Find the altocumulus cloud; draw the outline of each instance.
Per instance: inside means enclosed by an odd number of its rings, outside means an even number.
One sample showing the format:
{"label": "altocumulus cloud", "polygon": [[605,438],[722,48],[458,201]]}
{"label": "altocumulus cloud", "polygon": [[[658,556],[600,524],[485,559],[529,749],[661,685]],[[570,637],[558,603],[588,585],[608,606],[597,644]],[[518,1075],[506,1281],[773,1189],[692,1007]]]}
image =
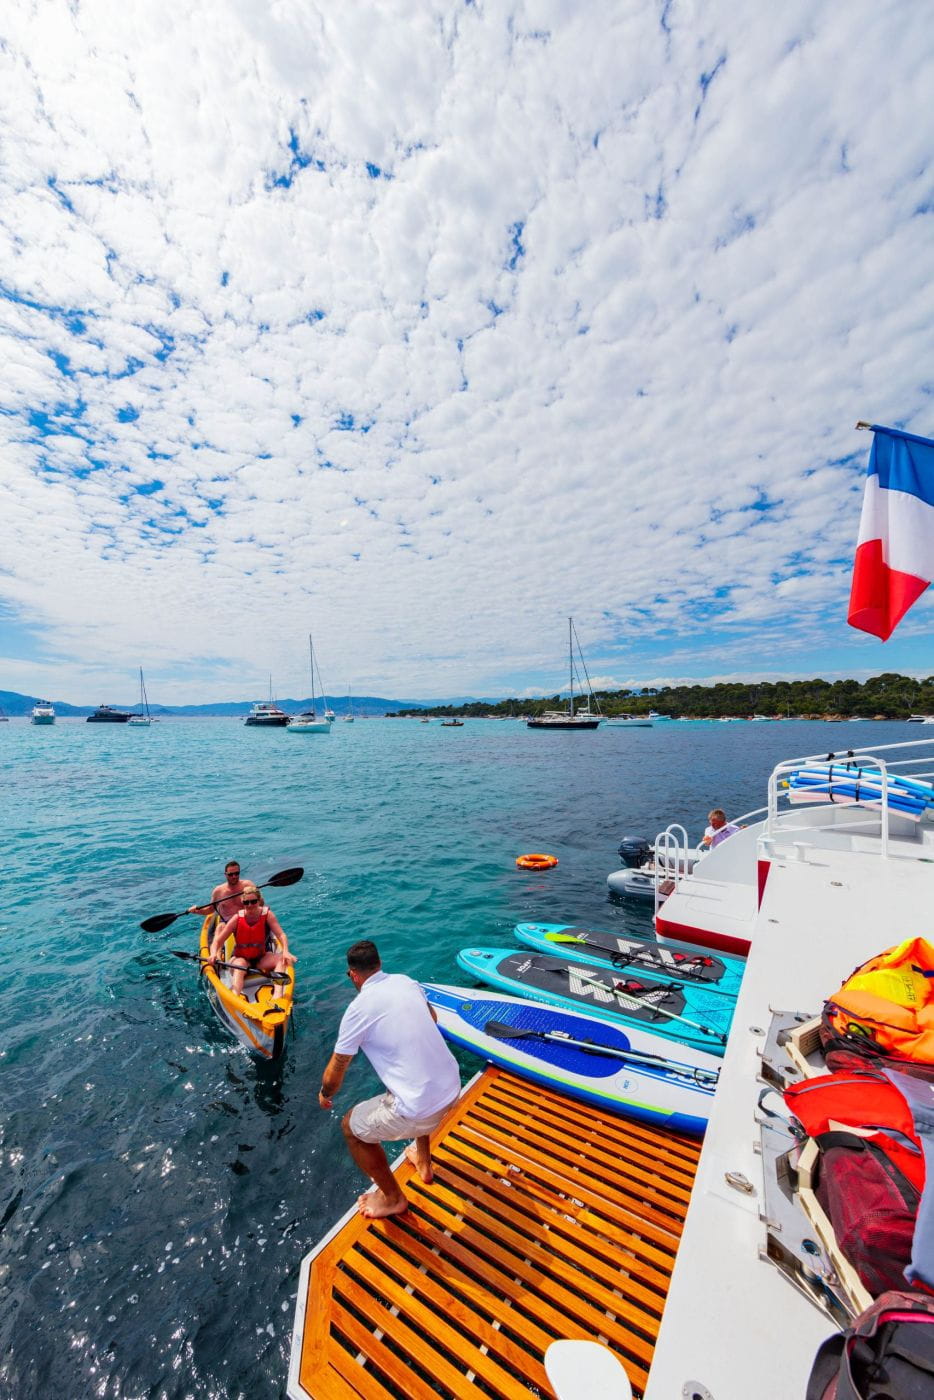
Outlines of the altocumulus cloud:
{"label": "altocumulus cloud", "polygon": [[872,666],[878,643],[845,634],[843,619],[867,441],[853,435],[856,416],[932,432],[929,327],[934,316],[929,150],[933,36],[924,5],[801,1],[737,12],[729,3],[387,3],[355,7],[286,0],[269,7],[208,0],[188,12],[126,0],[75,5],[45,0],[9,11],[3,52],[0,287],[3,560],[0,629],[5,686],[87,700],[129,692],[128,673],[142,659],[163,702],[262,694],[271,671],[281,694],[306,690],[304,634],[311,628],[331,686],[426,696],[558,684],[565,615],[573,613],[595,672],[607,678],[718,673],[724,664],[796,669],[814,647]]}

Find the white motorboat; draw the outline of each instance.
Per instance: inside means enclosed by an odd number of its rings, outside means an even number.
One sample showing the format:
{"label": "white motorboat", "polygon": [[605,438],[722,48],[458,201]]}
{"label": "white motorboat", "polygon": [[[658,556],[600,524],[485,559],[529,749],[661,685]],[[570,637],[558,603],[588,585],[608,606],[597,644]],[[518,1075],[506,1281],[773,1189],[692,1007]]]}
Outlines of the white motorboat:
{"label": "white motorboat", "polygon": [[[566,710],[549,710],[526,721],[527,727],[535,729],[568,730],[596,730],[603,717],[597,705],[597,714],[592,711],[596,703],[572,620],[569,616],[569,694]],[[575,661],[575,646],[587,688],[587,701],[581,708],[575,710],[575,681],[578,680],[578,693],[583,694],[583,687],[579,682]]]}
{"label": "white motorboat", "polygon": [[653,727],[654,721],[651,717],[623,717],[612,719],[604,719],[605,728],[634,728]]}
{"label": "white motorboat", "polygon": [[56,717],[56,713],[51,702],[47,700],[39,700],[32,709],[31,714],[31,723],[35,725],[51,725],[55,723]]}
{"label": "white motorboat", "polygon": [[128,727],[141,728],[150,726],[152,722],[145,686],[142,668],[139,672],[140,688],[140,700],[138,713],[131,714],[127,722]]}
{"label": "white motorboat", "polygon": [[288,727],[290,733],[303,734],[329,734],[334,712],[326,709],[323,716],[318,716],[316,708],[316,675],[320,684],[320,673],[318,672],[311,633],[309,635],[309,658],[311,682],[311,706],[290,719]]}

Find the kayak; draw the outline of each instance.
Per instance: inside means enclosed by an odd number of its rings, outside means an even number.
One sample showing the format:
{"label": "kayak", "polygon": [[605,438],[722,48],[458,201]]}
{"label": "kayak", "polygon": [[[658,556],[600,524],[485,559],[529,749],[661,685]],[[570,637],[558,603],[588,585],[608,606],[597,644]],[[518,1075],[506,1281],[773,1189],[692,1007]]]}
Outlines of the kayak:
{"label": "kayak", "polygon": [[740,988],[745,961],[737,957],[712,953],[708,950],[677,942],[661,945],[653,941],[570,925],[543,923],[522,923],[515,926],[514,935],[519,941],[540,951],[584,963],[656,979],[675,980],[693,983],[735,998]]}
{"label": "kayak", "polygon": [[459,966],[477,979],[512,995],[525,996],[587,1014],[609,1023],[650,1028],[654,1035],[723,1056],[735,1005],[735,998],[688,984],[671,981],[664,982],[613,970],[604,970],[575,960],[506,948],[473,948],[459,951],[457,959]]}
{"label": "kayak", "polygon": [[[251,969],[247,971],[242,995],[232,991],[230,983],[234,973],[229,969],[204,968],[202,973],[208,998],[219,1020],[251,1053],[268,1060],[278,1059],[283,1053],[287,1028],[292,1011],[294,988],[294,969],[290,965],[287,969],[288,983],[273,983],[263,972]],[[207,958],[217,923],[217,914],[211,914],[205,919],[201,929],[200,952],[202,958]],[[231,935],[220,956],[226,960],[232,955],[234,942]]]}
{"label": "kayak", "polygon": [[523,1078],[629,1118],[645,1121],[678,1132],[701,1135],[705,1130],[718,1078],[719,1062],[704,1052],[678,1049],[674,1059],[672,1044],[642,1030],[626,1030],[544,1004],[487,991],[424,983],[426,995],[437,1016],[439,1028],[447,1040],[509,1070]]}

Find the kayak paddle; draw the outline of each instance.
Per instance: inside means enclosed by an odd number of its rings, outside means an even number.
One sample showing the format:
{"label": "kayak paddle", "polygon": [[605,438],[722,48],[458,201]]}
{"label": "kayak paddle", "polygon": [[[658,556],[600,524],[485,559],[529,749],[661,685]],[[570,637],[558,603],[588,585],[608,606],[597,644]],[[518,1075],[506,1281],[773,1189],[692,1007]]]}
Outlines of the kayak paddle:
{"label": "kayak paddle", "polygon": [[592,1041],[575,1039],[561,1032],[551,1032],[517,1028],[503,1022],[491,1021],[485,1024],[484,1031],[493,1038],[507,1040],[533,1038],[556,1044],[573,1046],[591,1054],[601,1055],[626,1061],[661,1067],[677,1074],[693,1078],[700,1076],[699,1082],[717,1082],[718,1072],[680,1065],[660,1056],[626,1050]]}
{"label": "kayak paddle", "polygon": [[[201,957],[196,954],[181,950],[167,950],[176,957],[201,964],[202,970],[209,960]],[[289,979],[287,974],[274,971],[263,971],[259,974],[269,980],[279,983],[287,983]],[[256,969],[243,969],[232,963],[216,959],[214,966],[229,969],[236,971],[259,971]]]}
{"label": "kayak paddle", "polygon": [[673,955],[670,965],[657,952],[653,958],[652,944],[638,951],[624,952],[615,940],[605,941],[590,936],[549,933],[545,935],[548,942],[557,946],[571,944],[581,947],[594,948],[610,954],[609,960],[615,968],[634,967],[647,967],[672,976],[676,975],[686,980],[703,981],[711,991],[721,990],[712,979],[703,978],[703,970],[716,964],[721,960],[699,953],[693,956],[683,955]]}
{"label": "kayak paddle", "polygon": [[[304,874],[304,867],[293,867],[285,870],[271,876],[265,881],[256,888],[289,886],[301,880]],[[153,916],[141,922],[140,926],[143,931],[150,932],[157,932],[166,928],[179,918],[188,915],[188,909],[174,913],[166,913]],[[215,906],[224,900],[213,901]]]}

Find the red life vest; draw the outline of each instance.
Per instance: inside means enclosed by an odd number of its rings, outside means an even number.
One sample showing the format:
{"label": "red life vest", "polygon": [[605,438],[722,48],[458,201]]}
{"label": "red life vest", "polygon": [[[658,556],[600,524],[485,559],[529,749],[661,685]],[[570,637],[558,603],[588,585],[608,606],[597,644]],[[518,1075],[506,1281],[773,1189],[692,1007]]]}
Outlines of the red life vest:
{"label": "red life vest", "polygon": [[237,917],[237,924],[234,932],[235,940],[234,956],[245,958],[249,961],[257,961],[267,951],[267,922],[268,908],[262,905],[257,921],[251,926],[247,920],[245,911],[239,910]]}

